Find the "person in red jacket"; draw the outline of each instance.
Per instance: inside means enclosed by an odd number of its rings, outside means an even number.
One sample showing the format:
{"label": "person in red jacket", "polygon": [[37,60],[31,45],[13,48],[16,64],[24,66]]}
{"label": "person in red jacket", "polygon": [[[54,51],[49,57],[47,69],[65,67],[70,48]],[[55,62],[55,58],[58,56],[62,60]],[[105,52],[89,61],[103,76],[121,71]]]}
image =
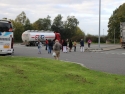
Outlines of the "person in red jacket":
{"label": "person in red jacket", "polygon": [[46,39],[45,43],[46,47],[45,50],[47,50],[48,46],[48,40]]}

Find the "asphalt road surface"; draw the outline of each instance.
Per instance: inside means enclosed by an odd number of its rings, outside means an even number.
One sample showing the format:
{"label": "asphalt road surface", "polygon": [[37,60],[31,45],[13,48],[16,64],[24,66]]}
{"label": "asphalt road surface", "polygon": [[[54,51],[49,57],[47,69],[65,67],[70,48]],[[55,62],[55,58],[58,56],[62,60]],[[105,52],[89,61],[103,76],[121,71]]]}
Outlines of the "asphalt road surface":
{"label": "asphalt road surface", "polygon": [[[61,51],[60,58],[60,60],[74,62],[74,63],[78,63],[90,69],[99,71],[111,73],[116,74],[120,74],[125,75],[125,49],[119,49],[107,51],[101,52],[80,52],[80,48],[79,45],[77,45],[76,52],[73,52],[73,49],[72,52],[64,53]],[[47,54],[49,53],[45,50],[45,46],[42,47],[42,54],[38,54],[38,50],[37,47],[27,47],[23,45],[17,44],[15,45],[14,46],[15,51],[14,54],[11,56],[20,56],[35,57],[46,58],[50,58],[54,59],[52,55],[53,54]],[[93,45],[90,46],[96,47],[99,45],[97,44]],[[100,46],[102,47],[104,47],[108,46],[104,44],[102,45]],[[84,46],[87,47],[87,45]]]}

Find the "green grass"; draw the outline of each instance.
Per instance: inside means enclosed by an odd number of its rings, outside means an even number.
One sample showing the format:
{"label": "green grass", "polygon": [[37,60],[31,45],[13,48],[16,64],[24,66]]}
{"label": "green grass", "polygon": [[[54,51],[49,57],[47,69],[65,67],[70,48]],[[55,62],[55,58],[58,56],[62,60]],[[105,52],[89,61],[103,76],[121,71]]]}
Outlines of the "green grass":
{"label": "green grass", "polygon": [[59,61],[51,59],[39,58],[19,57],[13,57],[3,56],[5,57],[0,57],[0,94],[125,94],[125,76],[120,75],[116,75],[90,70],[77,64],[67,62]]}

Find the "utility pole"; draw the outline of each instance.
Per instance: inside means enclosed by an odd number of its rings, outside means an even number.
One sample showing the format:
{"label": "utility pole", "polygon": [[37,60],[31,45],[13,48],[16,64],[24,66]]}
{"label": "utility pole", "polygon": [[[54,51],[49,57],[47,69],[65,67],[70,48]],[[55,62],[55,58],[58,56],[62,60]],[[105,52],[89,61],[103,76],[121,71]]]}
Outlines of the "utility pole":
{"label": "utility pole", "polygon": [[115,43],[115,28],[114,30],[114,45]]}
{"label": "utility pole", "polygon": [[103,38],[104,36],[104,28],[103,30]]}
{"label": "utility pole", "polygon": [[98,40],[99,48],[100,50],[100,22],[101,10],[101,0],[99,0],[99,36]]}

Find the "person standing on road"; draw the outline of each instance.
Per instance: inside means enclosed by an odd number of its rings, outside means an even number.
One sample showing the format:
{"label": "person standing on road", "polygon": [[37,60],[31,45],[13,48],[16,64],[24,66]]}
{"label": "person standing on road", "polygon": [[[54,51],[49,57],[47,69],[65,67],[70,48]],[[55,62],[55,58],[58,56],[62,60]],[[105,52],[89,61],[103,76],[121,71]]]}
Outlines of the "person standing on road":
{"label": "person standing on road", "polygon": [[67,43],[65,39],[62,44],[64,54],[65,53],[67,53]]}
{"label": "person standing on road", "polygon": [[53,47],[53,42],[50,40],[48,40],[48,55],[50,53],[51,55],[52,45]]}
{"label": "person standing on road", "polygon": [[90,38],[88,41],[88,46],[90,49],[91,42]]}
{"label": "person standing on road", "polygon": [[63,50],[63,44],[64,40],[62,38],[61,42],[62,48],[62,52]]}
{"label": "person standing on road", "polygon": [[62,46],[59,42],[60,41],[56,40],[54,46],[53,47],[53,51],[57,54],[54,56],[56,60],[59,60],[60,55],[60,51]]}
{"label": "person standing on road", "polygon": [[54,40],[50,41],[52,42],[52,49],[53,51]]}
{"label": "person standing on road", "polygon": [[73,44],[71,38],[69,41],[69,52],[71,52]]}
{"label": "person standing on road", "polygon": [[45,50],[47,50],[48,46],[48,40],[46,39],[45,43],[46,47]]}
{"label": "person standing on road", "polygon": [[38,40],[38,54],[41,54],[42,42],[41,44],[40,40]]}
{"label": "person standing on road", "polygon": [[73,43],[74,48],[74,52],[76,52],[76,44],[77,44],[75,40]]}
{"label": "person standing on road", "polygon": [[84,52],[84,41],[85,40],[81,39],[80,44],[80,51],[83,52]]}

